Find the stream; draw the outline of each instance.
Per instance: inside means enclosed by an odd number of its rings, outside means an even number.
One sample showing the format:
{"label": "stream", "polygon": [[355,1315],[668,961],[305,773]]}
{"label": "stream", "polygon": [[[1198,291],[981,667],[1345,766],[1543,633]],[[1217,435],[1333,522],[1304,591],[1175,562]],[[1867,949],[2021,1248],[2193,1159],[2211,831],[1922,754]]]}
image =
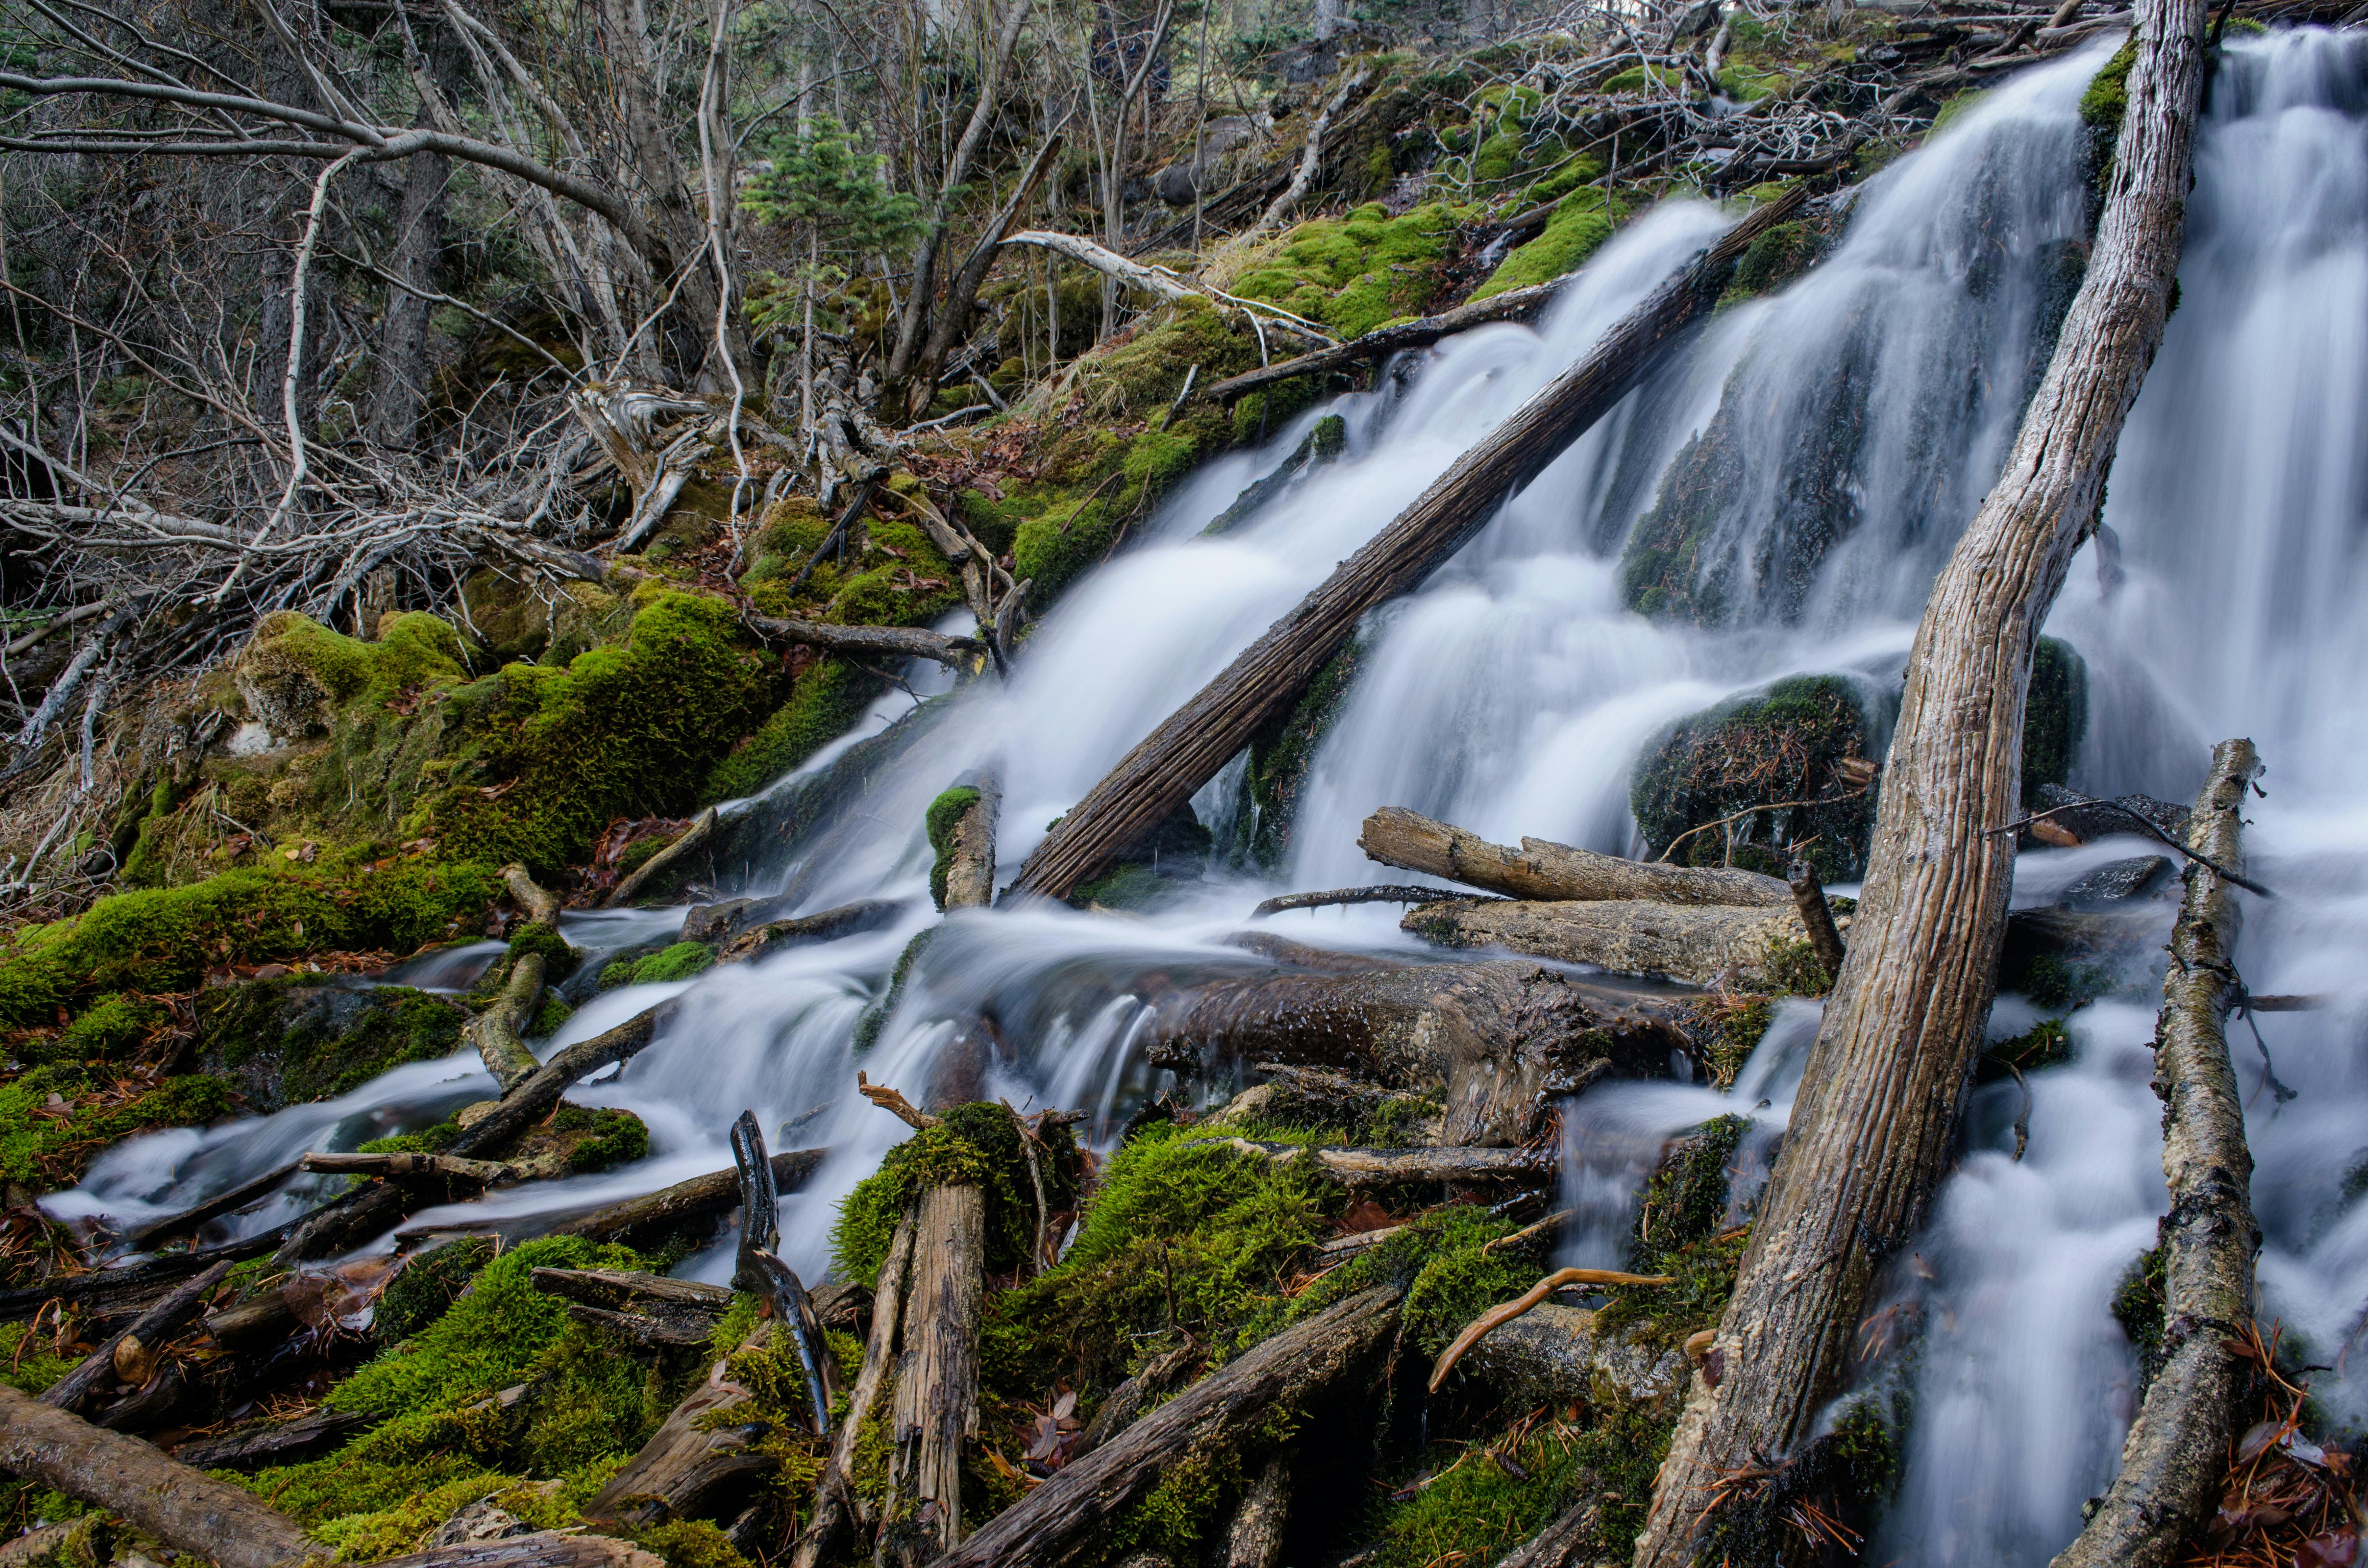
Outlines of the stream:
{"label": "stream", "polygon": [[[1395,803],[1508,842],[1525,835],[1634,855],[1628,778],[1640,750],[1670,721],[1792,673],[1846,675],[1886,710],[1931,580],[2004,458],[2087,227],[2081,94],[2111,40],[2007,81],[1858,191],[1832,254],[1781,293],[1733,306],[1507,507],[1426,587],[1368,619],[1358,677],[1315,760],[1281,869],[1220,866],[1157,915],[1128,919],[1041,908],[963,913],[943,922],[862,1068],[917,1096],[958,1014],[990,1010],[1009,1049],[990,1069],[987,1096],[1089,1111],[1084,1132],[1104,1145],[1164,1079],[1134,1056],[1148,989],[1264,967],[1227,941],[1262,896],[1384,880],[1354,844],[1363,816]],[[2214,740],[2250,734],[2270,767],[2247,839],[2254,874],[2281,896],[2248,902],[2239,967],[2254,992],[2328,994],[2328,1006],[2230,1024],[2255,1156],[2263,1312],[2302,1343],[2329,1415],[2357,1422],[2368,1396],[2344,1371],[2368,1296],[2368,1210],[2349,1177],[2368,1160],[2368,40],[2307,29],[2232,40],[2210,89],[2176,313],[2122,442],[2105,513],[2119,559],[2085,547],[2047,627],[2087,660],[2090,715],[2071,782],[2088,792],[2192,800]],[[677,994],[683,1005],[661,1040],[571,1097],[635,1110],[653,1135],[647,1161],[416,1215],[410,1227],[599,1203],[730,1165],[725,1131],[742,1108],[831,1156],[783,1206],[783,1256],[810,1280],[825,1270],[833,1208],[907,1129],[854,1096],[854,1025],[930,912],[923,809],[941,789],[988,767],[1002,778],[1001,879],[1129,747],[1725,224],[1710,204],[1672,201],[1627,227],[1537,324],[1473,330],[1202,468],[1036,628],[1006,682],[978,681],[867,792],[842,826],[746,872],[749,892],[798,884],[806,913],[873,897],[906,901],[890,926],[677,983],[610,990],[583,1006],[543,1054]],[[2136,1396],[2136,1364],[2110,1301],[2166,1204],[2149,1048],[2157,988],[2146,974],[2070,1016],[2071,1060],[1973,1095],[1956,1165],[1913,1253],[1927,1337],[1914,1363],[1907,1471],[1874,1562],[2039,1565],[2078,1533],[2081,1503],[2110,1482]],[[179,1209],[293,1157],[432,1122],[493,1089],[472,1055],[401,1068],[336,1101],[119,1145],[48,1208],[129,1223]],[[1789,1001],[1736,1085],[1605,1083],[1565,1109],[1565,1263],[1618,1265],[1659,1141],[1714,1115],[1747,1115],[1762,1155],[1782,1126],[1817,1008]],[[1721,405],[1744,479],[1701,536],[1698,573],[1725,611],[1708,630],[1624,608],[1622,545]],[[1344,417],[1348,448],[1221,538],[1200,531],[1329,413]],[[1397,930],[1395,905],[1278,915],[1261,927],[1325,948],[1439,956]],[[2021,858],[2016,902],[2044,905],[2089,869],[2157,846],[2115,839]],[[564,932],[594,959],[671,932],[683,910],[571,915]],[[276,1225],[337,1178],[309,1178],[209,1233],[217,1239]],[[1193,802],[1222,845],[1239,828],[1239,762]],[[409,983],[465,985],[467,954],[418,961]],[[896,691],[803,778],[913,705]],[[2042,1015],[2002,995],[1990,1031],[2017,1036]],[[682,1271],[725,1278],[728,1237]],[[2178,883],[2156,901],[2167,933]]]}

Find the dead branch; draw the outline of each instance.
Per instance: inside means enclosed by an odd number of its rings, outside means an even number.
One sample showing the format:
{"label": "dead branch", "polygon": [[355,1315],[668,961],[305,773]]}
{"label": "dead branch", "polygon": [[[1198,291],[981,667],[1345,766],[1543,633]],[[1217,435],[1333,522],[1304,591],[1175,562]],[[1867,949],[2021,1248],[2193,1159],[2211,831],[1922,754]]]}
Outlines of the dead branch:
{"label": "dead branch", "polygon": [[1428,1387],[1434,1394],[1459,1359],[1493,1330],[1528,1312],[1557,1290],[1574,1285],[1595,1287],[1661,1286],[1676,1283],[1674,1277],[1636,1275],[1620,1271],[1570,1267],[1554,1271],[1517,1299],[1490,1309],[1464,1328],[1436,1362]]}

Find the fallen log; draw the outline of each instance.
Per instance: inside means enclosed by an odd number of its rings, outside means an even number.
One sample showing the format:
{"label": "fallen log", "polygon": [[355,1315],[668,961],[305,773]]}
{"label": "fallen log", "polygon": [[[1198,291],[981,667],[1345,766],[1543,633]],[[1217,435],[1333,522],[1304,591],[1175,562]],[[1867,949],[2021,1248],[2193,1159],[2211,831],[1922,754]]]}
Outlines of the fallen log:
{"label": "fallen log", "polygon": [[904,906],[894,901],[867,901],[806,916],[768,921],[740,932],[719,951],[718,963],[746,962],[786,948],[814,942],[824,942],[876,929],[891,922]]}
{"label": "fallen log", "polygon": [[1211,1560],[1215,1568],[1280,1568],[1291,1504],[1291,1456],[1286,1452],[1276,1454],[1258,1473],[1229,1518],[1221,1548]]}
{"label": "fallen log", "polygon": [[200,1471],[225,1469],[247,1471],[296,1462],[325,1452],[377,1422],[377,1416],[316,1410],[289,1421],[264,1423],[218,1437],[195,1439],[176,1446],[171,1455],[176,1461]]}
{"label": "fallen log", "polygon": [[123,1330],[108,1340],[52,1384],[40,1396],[41,1403],[63,1411],[75,1412],[100,1386],[120,1381],[137,1387],[154,1375],[156,1353],[202,1312],[205,1297],[228,1276],[233,1265],[226,1259],[215,1262],[197,1277],[177,1287]]}
{"label": "fallen log", "polygon": [[1364,1365],[1397,1323],[1397,1289],[1387,1285],[1356,1295],[1275,1335],[1152,1412],[1101,1446],[1070,1462],[937,1562],[936,1568],[1066,1568],[1103,1546],[1108,1528],[1171,1472],[1237,1450],[1245,1463],[1260,1461],[1256,1440],[1278,1411],[1295,1412]]}
{"label": "fallen log", "polygon": [[[761,1445],[765,1426],[730,1419],[729,1413],[751,1401],[750,1392],[725,1377],[725,1362],[718,1361],[705,1380],[669,1414],[659,1428],[581,1510],[586,1521],[639,1528],[700,1514],[701,1506],[729,1485],[770,1472],[780,1462]],[[754,1347],[768,1344],[776,1325],[770,1320],[758,1323],[746,1343]]]}
{"label": "fallen log", "polygon": [[603,907],[626,907],[659,877],[703,846],[715,832],[718,818],[717,808],[711,807],[701,812],[688,829],[633,871],[620,880],[600,902]]}
{"label": "fallen log", "polygon": [[145,1441],[101,1429],[72,1415],[0,1383],[0,1470],[111,1511],[168,1545],[222,1568],[275,1568],[328,1555],[300,1527],[248,1493],[171,1459]]}
{"label": "fallen log", "polygon": [[787,897],[739,899],[696,906],[686,915],[680,939],[719,944],[762,928],[774,932],[768,945],[790,941],[827,940],[876,929],[893,921],[905,906],[901,901],[868,900],[801,916],[791,915],[796,902]]}
{"label": "fallen log", "polygon": [[530,920],[556,930],[562,907],[559,897],[535,883],[522,864],[513,862],[504,868],[501,874],[512,896],[528,914]]}
{"label": "fallen log", "polygon": [[1285,912],[1370,903],[1427,903],[1437,901],[1444,890],[1434,886],[1408,884],[1383,884],[1362,887],[1281,895],[1259,902],[1249,914],[1251,918],[1260,918]]}
{"label": "fallen log", "polygon": [[984,908],[992,903],[996,866],[996,831],[1000,804],[999,782],[990,773],[978,779],[978,798],[962,812],[950,831],[942,908],[948,911],[964,908]]}
{"label": "fallen log", "polygon": [[1374,330],[1347,343],[1322,348],[1212,383],[1195,394],[1197,400],[1229,403],[1249,392],[1298,377],[1359,368],[1408,348],[1422,347],[1479,325],[1531,319],[1561,291],[1566,278],[1514,290],[1435,315]]}
{"label": "fallen log", "polygon": [[2203,69],[2203,0],[2143,0],[2104,208],[2083,278],[1998,477],[1935,581],[1913,643],[1848,957],[1826,1006],[1784,1140],[1713,1347],[1725,1371],[1681,1415],[1637,1545],[1634,1568],[1684,1568],[1695,1560],[1706,1514],[1737,1469],[1802,1444],[1852,1363],[1854,1334],[1883,1259],[1914,1234],[1954,1150],[1958,1112],[1987,1029],[2011,889],[2013,835],[1992,831],[2016,816],[2022,787],[2021,748],[2035,642],[2076,551],[2092,531],[2119,433],[2162,335],[2180,249]]}
{"label": "fallen log", "polygon": [[229,1189],[191,1208],[151,1221],[124,1233],[125,1244],[135,1250],[144,1251],[182,1233],[193,1231],[214,1219],[249,1206],[274,1192],[299,1171],[299,1164],[290,1162]]}
{"label": "fallen log", "polygon": [[482,1186],[515,1179],[518,1169],[507,1164],[447,1155],[406,1152],[394,1153],[310,1153],[299,1161],[304,1171],[400,1179],[427,1177],[469,1183]]}
{"label": "fallen log", "polygon": [[978,1346],[985,1259],[985,1190],[974,1185],[933,1187],[923,1194],[915,1212],[909,1290],[905,1307],[901,1354],[888,1423],[890,1498],[881,1528],[880,1560],[916,1568],[962,1540],[961,1463],[962,1440],[977,1434]]}
{"label": "fallen log", "polygon": [[1396,1186],[1439,1184],[1463,1186],[1511,1182],[1535,1186],[1554,1180],[1560,1173],[1559,1153],[1554,1150],[1459,1147],[1356,1148],[1267,1142],[1232,1137],[1224,1142],[1244,1153],[1258,1154],[1278,1164],[1315,1163],[1352,1191]]}
{"label": "fallen log", "polygon": [[[2195,863],[2189,868],[2157,1030],[2154,1088],[2164,1103],[2164,1163],[2171,1205],[2159,1228],[2164,1249],[2164,1358],[2125,1439],[2120,1471],[2074,1543],[2054,1559],[2054,1568],[2159,1568],[2178,1559],[2190,1534],[2210,1515],[2243,1420],[2240,1407],[2248,1376],[2238,1346],[2254,1311],[2254,1260],[2260,1238],[2248,1193],[2252,1163],[2245,1135],[2243,1101],[2228,1053],[2225,1025],[2241,990],[2232,961],[2242,922],[2230,878]],[[2241,810],[2260,764],[2248,740],[2222,742],[2190,824],[2189,843],[2221,866],[2242,875]]]}
{"label": "fallen log", "polygon": [[747,616],[744,621],[767,642],[780,645],[803,644],[828,652],[867,657],[914,657],[927,659],[958,671],[967,669],[985,645],[973,638],[946,636],[925,629],[842,625],[801,619]]}
{"label": "fallen log", "polygon": [[706,1345],[733,1301],[733,1291],[722,1287],[625,1270],[535,1267],[529,1278],[533,1289],[564,1301],[572,1318],[614,1331],[643,1346],[687,1347]]}
{"label": "fallen log", "polygon": [[1373,607],[1417,587],[1486,525],[1506,497],[1520,490],[1625,395],[1712,306],[1739,256],[1759,234],[1793,213],[1804,197],[1798,187],[1756,211],[1612,328],[1591,351],[1462,458],[1417,500],[1119,763],[1040,843],[1004,897],[1064,898],[1079,884],[1107,869],[1124,851],[1217,774],[1267,724],[1281,716]]}
{"label": "fallen log", "polygon": [[835,1548],[836,1540],[847,1525],[855,1451],[892,1362],[900,1324],[905,1281],[914,1248],[915,1222],[909,1214],[896,1226],[877,1283],[864,1356],[849,1397],[848,1411],[816,1486],[809,1524],[793,1543],[791,1568],[816,1568]]}
{"label": "fallen log", "polygon": [[[737,1168],[727,1168],[682,1181],[664,1188],[553,1222],[545,1233],[631,1244],[661,1237],[703,1221],[713,1221],[730,1210],[740,1199]],[[825,1148],[786,1152],[769,1156],[777,1190],[793,1189],[810,1176],[828,1153]]]}
{"label": "fallen log", "polygon": [[476,1048],[484,1064],[505,1094],[533,1074],[541,1063],[524,1042],[523,1034],[531,1026],[541,999],[546,971],[543,954],[530,951],[516,957],[503,989],[486,1009],[466,1024],[463,1036]]}
{"label": "fallen log", "polygon": [[211,1247],[165,1254],[129,1264],[51,1279],[36,1285],[0,1291],[0,1322],[29,1316],[50,1302],[82,1306],[86,1314],[105,1322],[138,1315],[176,1285],[203,1272],[219,1261],[242,1262],[273,1252],[309,1218],[321,1214],[334,1205],[325,1205],[305,1215],[257,1234]]}
{"label": "fallen log", "polygon": [[436,1548],[381,1561],[371,1568],[666,1568],[665,1560],[625,1540],[603,1536],[545,1531]]}
{"label": "fallen log", "polygon": [[1369,858],[1401,869],[1423,872],[1518,899],[1538,901],[1652,901],[1667,904],[1779,907],[1793,901],[1790,888],[1777,879],[1743,869],[1685,867],[1631,860],[1524,836],[1518,850],[1486,842],[1463,829],[1400,808],[1385,807],[1365,819],[1358,842]]}
{"label": "fallen log", "polygon": [[1285,971],[1209,983],[1163,999],[1140,1039],[1147,1063],[1204,1077],[1236,1065],[1265,1062],[1342,1070],[1397,1090],[1434,1094],[1446,1106],[1441,1142],[1463,1145],[1517,1145],[1529,1141],[1552,1096],[1573,1092],[1605,1070],[1635,1078],[1666,1077],[1672,1049],[1708,1063],[1699,1020],[1688,998],[1651,995],[1571,978],[1521,959],[1338,972]]}
{"label": "fallen log", "polygon": [[1559,902],[1456,899],[1419,906],[1402,917],[1402,929],[1449,949],[1504,948],[1557,960],[1595,965],[1612,971],[1752,991],[1782,991],[1787,960],[1807,938],[1789,895],[1783,908],[1739,908],[1645,902]]}

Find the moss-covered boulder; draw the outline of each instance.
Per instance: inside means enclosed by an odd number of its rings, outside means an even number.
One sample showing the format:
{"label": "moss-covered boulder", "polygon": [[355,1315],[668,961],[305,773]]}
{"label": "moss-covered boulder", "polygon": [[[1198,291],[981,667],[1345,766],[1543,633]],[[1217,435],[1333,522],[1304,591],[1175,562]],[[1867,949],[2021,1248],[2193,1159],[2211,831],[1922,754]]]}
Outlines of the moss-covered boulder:
{"label": "moss-covered boulder", "polygon": [[1790,846],[1811,840],[1805,852],[1826,878],[1847,881],[1862,873],[1873,817],[1873,789],[1848,774],[1870,767],[1870,722],[1865,700],[1856,684],[1840,676],[1797,676],[1679,721],[1645,749],[1632,777],[1631,805],[1652,858],[1677,846],[1676,860],[1691,865],[1733,865],[1782,876],[1789,864]]}
{"label": "moss-covered boulder", "polygon": [[394,1066],[446,1057],[460,1050],[466,1014],[456,1003],[404,986],[358,988],[322,984],[311,977],[247,982],[202,993],[197,1002],[199,1036],[196,1056],[200,1070],[231,1082],[253,1111],[268,1112],[290,1104],[329,1098],[350,1091]]}
{"label": "moss-covered boulder", "polygon": [[2087,732],[2089,694],[2086,663],[2076,650],[2059,639],[2041,637],[2035,644],[2024,720],[2022,763],[2022,797],[2026,802],[2035,802],[2043,786],[2066,784]]}

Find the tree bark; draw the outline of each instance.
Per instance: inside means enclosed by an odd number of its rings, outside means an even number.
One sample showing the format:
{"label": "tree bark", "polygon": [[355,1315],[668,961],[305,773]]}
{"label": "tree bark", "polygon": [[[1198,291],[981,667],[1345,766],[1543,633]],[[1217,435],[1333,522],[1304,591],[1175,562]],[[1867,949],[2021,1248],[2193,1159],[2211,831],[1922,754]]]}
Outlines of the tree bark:
{"label": "tree bark", "polygon": [[1358,842],[1369,858],[1383,864],[1427,873],[1520,899],[1552,901],[1650,900],[1670,904],[1775,907],[1793,903],[1792,891],[1779,880],[1745,869],[1695,868],[1635,861],[1524,836],[1519,850],[1489,843],[1464,830],[1400,808],[1384,807],[1365,819]]}
{"label": "tree bark", "polygon": [[328,1555],[296,1524],[240,1488],[213,1479],[166,1456],[147,1442],[104,1430],[0,1383],[0,1469],[110,1510],[167,1544],[222,1568],[275,1568]]}
{"label": "tree bark", "polygon": [[1839,974],[1847,951],[1816,869],[1807,860],[1796,858],[1791,865],[1790,890],[1809,940],[1829,982]]}
{"label": "tree bark", "polygon": [[1217,1568],[1280,1568],[1291,1502],[1289,1454],[1280,1452],[1268,1461],[1237,1506],[1227,1525],[1222,1548],[1213,1560]]}
{"label": "tree bark", "polygon": [[1458,461],[1415,502],[1117,765],[1039,846],[1007,894],[1060,899],[1095,875],[1221,770],[1269,722],[1281,715],[1349,636],[1366,611],[1417,586],[1485,526],[1506,498],[1524,487],[1657,364],[1714,301],[1734,264],[1753,239],[1796,210],[1803,197],[1797,188],[1758,210],[1614,327],[1587,357],[1547,386]]}
{"label": "tree bark", "polygon": [[936,1568],[1064,1568],[1102,1547],[1107,1526],[1153,1490],[1167,1472],[1227,1450],[1248,1449],[1276,1409],[1297,1409],[1365,1364],[1396,1324],[1398,1290],[1387,1285],[1359,1294],[1276,1335],[1141,1419],[1091,1453],[1073,1460],[939,1561]]}
{"label": "tree bark", "polygon": [[[2178,1559],[2188,1535],[2210,1515],[2243,1420],[2240,1407],[2248,1365],[2236,1354],[2254,1311],[2254,1260],[2260,1236],[2248,1199],[2252,1162],[2245,1135],[2243,1103],[2228,1053],[2225,1023],[2240,992],[2233,959],[2242,922],[2232,884],[2208,868],[2191,862],[2157,1025],[2154,1087],[2164,1103],[2164,1165],[2172,1204],[2161,1226],[2165,1260],[2165,1359],[2126,1437],[2120,1473],[2076,1541],[2055,1559],[2054,1568],[2159,1568]],[[2221,743],[2189,829],[2189,846],[2242,875],[2241,808],[2260,766],[2249,740]]]}
{"label": "tree bark", "polygon": [[882,1530],[882,1562],[926,1562],[962,1540],[961,1462],[963,1441],[977,1435],[978,1340],[985,1271],[985,1198],[978,1186],[935,1187],[924,1194],[917,1207],[903,1346],[890,1415],[892,1500]]}
{"label": "tree bark", "polygon": [[982,908],[991,905],[996,860],[996,831],[1000,801],[999,787],[993,778],[981,779],[979,798],[964,811],[951,830],[950,863],[945,886],[944,909]]}
{"label": "tree bark", "polygon": [[1226,1063],[1266,1063],[1345,1069],[1399,1089],[1437,1094],[1447,1108],[1440,1142],[1453,1145],[1517,1145],[1528,1141],[1549,1101],[1607,1072],[1640,1078],[1667,1076],[1672,1048],[1698,1056],[1695,1019],[1685,999],[1656,996],[1581,982],[1521,960],[1345,972],[1283,972],[1212,983],[1163,1000],[1142,1039],[1145,1062],[1189,1074],[1206,1074]]}
{"label": "tree bark", "polygon": [[1912,649],[1866,878],[1850,939],[1732,1299],[1713,1338],[1725,1375],[1682,1416],[1634,1556],[1635,1568],[1680,1568],[1689,1562],[1720,1474],[1800,1444],[1843,1374],[1868,1287],[1882,1258],[1911,1234],[1949,1158],[1958,1109],[1987,1023],[2010,891],[2013,841],[1995,829],[2013,819],[2021,790],[2021,744],[2033,644],[2076,549],[2092,527],[2121,426],[2161,335],[2180,243],[2202,75],[2203,0],[2145,0],[2104,212],[2088,268],[2002,473],[1937,580]]}
{"label": "tree bark", "polygon": [[1634,901],[1544,903],[1507,900],[1451,900],[1417,907],[1402,917],[1401,927],[1440,946],[1463,949],[1497,946],[1564,961],[1594,964],[1616,972],[1662,977],[1706,986],[1723,983],[1748,991],[1777,990],[1784,944],[1804,942],[1806,935],[1788,898],[1786,908],[1726,908]]}
{"label": "tree bark", "polygon": [[536,1072],[541,1062],[523,1042],[523,1033],[531,1026],[543,992],[545,963],[541,952],[526,952],[516,959],[502,991],[483,1013],[469,1021],[464,1033],[477,1048],[484,1063],[506,1094]]}
{"label": "tree bark", "polygon": [[871,1325],[862,1363],[849,1397],[848,1409],[817,1485],[809,1525],[794,1542],[790,1568],[818,1568],[846,1525],[855,1450],[887,1375],[900,1327],[905,1279],[915,1244],[915,1221],[909,1214],[896,1228],[876,1285]]}
{"label": "tree bark", "polygon": [[131,1326],[108,1340],[51,1385],[40,1396],[41,1403],[74,1413],[100,1387],[120,1381],[145,1382],[146,1376],[126,1376],[125,1369],[144,1358],[148,1360],[203,1310],[204,1297],[222,1282],[234,1266],[223,1259],[174,1290],[142,1314]]}

